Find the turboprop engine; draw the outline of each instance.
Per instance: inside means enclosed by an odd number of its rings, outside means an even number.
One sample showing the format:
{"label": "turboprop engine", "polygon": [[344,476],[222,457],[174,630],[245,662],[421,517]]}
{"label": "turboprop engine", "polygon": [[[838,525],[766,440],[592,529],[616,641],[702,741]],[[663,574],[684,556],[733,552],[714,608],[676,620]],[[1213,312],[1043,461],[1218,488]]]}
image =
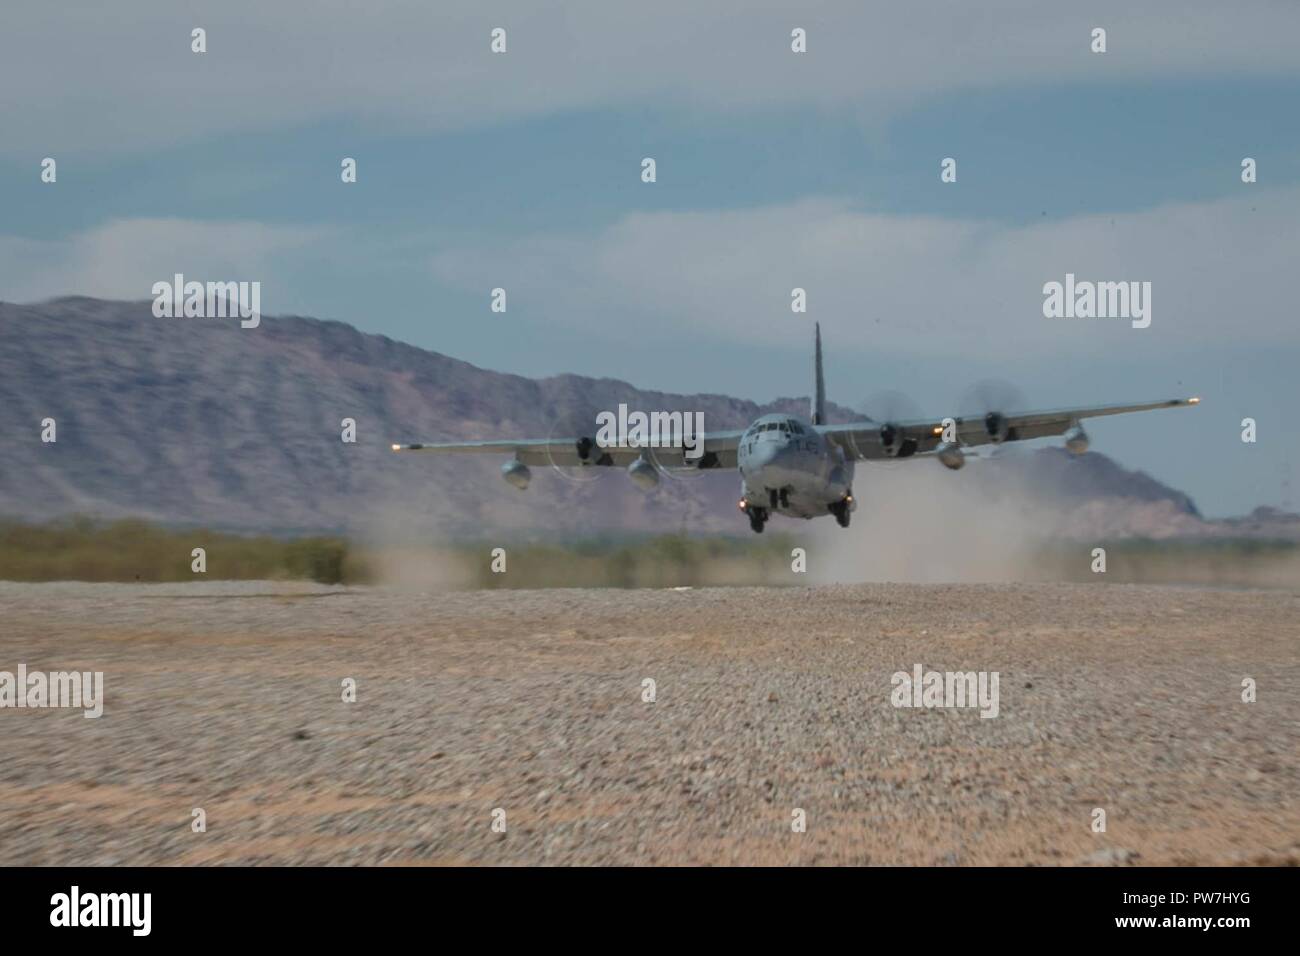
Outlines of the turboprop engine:
{"label": "turboprop engine", "polygon": [[629,465],[627,471],[634,484],[644,491],[648,491],[656,487],[659,482],[659,474],[657,468],[649,461],[644,458],[638,458]]}
{"label": "turboprop engine", "polygon": [[896,457],[899,450],[899,430],[894,424],[886,422],[880,428],[880,442],[883,452],[890,457]]}
{"label": "turboprop engine", "polygon": [[513,486],[521,490],[526,489],[531,479],[531,473],[528,467],[518,460],[513,460],[501,466],[502,478]]}
{"label": "turboprop engine", "polygon": [[886,422],[880,426],[879,432],[881,449],[887,457],[908,458],[917,451],[917,441],[913,438],[905,438],[902,428],[891,422]]}
{"label": "turboprop engine", "polygon": [[983,421],[986,433],[992,443],[997,444],[1005,440],[1008,435],[1008,425],[1005,417],[1002,413],[995,411],[990,411],[984,417]]}

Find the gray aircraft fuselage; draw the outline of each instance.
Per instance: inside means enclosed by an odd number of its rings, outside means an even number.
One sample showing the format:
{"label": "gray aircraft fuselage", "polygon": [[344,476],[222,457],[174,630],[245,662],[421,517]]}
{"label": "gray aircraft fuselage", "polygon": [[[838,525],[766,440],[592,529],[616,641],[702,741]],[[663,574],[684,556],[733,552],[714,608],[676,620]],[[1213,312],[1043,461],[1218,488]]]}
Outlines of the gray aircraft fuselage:
{"label": "gray aircraft fuselage", "polygon": [[[843,450],[797,416],[770,414],[757,419],[746,431],[739,442],[737,457],[742,483],[742,498],[753,505],[793,517],[811,518],[826,515],[830,504],[843,500],[850,494],[854,473],[854,463],[844,455]],[[855,508],[857,503],[850,501],[850,508]]]}

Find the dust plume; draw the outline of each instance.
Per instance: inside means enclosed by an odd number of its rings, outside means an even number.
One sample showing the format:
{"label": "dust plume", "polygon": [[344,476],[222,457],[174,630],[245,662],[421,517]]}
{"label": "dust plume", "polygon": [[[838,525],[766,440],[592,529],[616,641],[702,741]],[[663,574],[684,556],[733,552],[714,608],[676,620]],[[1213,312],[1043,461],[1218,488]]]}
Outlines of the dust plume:
{"label": "dust plume", "polygon": [[959,473],[913,461],[859,466],[854,489],[859,504],[847,531],[829,522],[814,522],[809,533],[808,575],[812,583],[842,583],[874,581],[931,583],[942,582],[1004,582],[1042,579],[1039,557],[1045,546],[1058,539],[1062,526],[1060,510],[1034,494],[1014,475],[990,462],[973,459]]}

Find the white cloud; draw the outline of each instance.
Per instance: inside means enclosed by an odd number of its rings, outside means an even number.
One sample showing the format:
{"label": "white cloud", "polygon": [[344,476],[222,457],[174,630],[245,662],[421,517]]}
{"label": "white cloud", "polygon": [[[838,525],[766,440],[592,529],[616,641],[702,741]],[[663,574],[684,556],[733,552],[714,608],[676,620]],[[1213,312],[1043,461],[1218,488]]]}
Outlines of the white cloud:
{"label": "white cloud", "polygon": [[[138,149],[341,116],[403,130],[491,124],[506,118],[636,102],[717,112],[804,104],[883,116],[933,94],[965,88],[1129,81],[1136,77],[1295,74],[1300,5],[1259,0],[1189,0],[1176,4],[1135,5],[1127,0],[1097,0],[1085,6],[1036,0],[928,0],[882,5],[832,0],[812,5],[774,0],[662,0],[651,5],[579,0],[553,5],[519,0],[424,3],[407,0],[236,0],[197,7],[156,0],[114,5],[109,16],[101,0],[10,5],[0,37],[0,149],[24,158],[68,150]],[[489,53],[489,30],[500,25],[509,31],[509,53]],[[1109,52],[1098,56],[1087,49],[1095,25],[1109,30]],[[199,25],[208,31],[208,53],[190,52],[190,30]],[[790,29],[807,28],[809,53],[790,53]]]}
{"label": "white cloud", "polygon": [[[317,228],[276,226],[253,222],[206,222],[178,219],[119,219],[60,240],[38,240],[0,235],[0,298],[12,301],[29,301],[74,294],[129,300],[150,299],[153,282],[170,280],[177,271],[198,280],[255,280],[269,283],[284,256],[325,239],[330,231]],[[273,293],[265,302],[268,311],[279,307]]]}
{"label": "white cloud", "polygon": [[[732,340],[781,346],[789,342],[791,324],[819,319],[840,347],[978,356],[1093,353],[1115,348],[1156,356],[1167,350],[1211,348],[1214,343],[1298,343],[1293,275],[1300,244],[1294,225],[1300,215],[1300,191],[1241,186],[1242,198],[1168,205],[1129,214],[1087,216],[1027,225],[863,213],[840,201],[817,199],[744,211],[632,214],[600,233],[581,238],[542,237],[438,253],[431,264],[440,281],[468,290],[507,287],[512,309],[530,309],[546,321],[592,327],[625,326],[649,337],[699,331]],[[1063,280],[1067,272],[1094,281],[1151,281],[1152,325],[1141,330],[1120,319],[1050,319],[1043,317],[1043,283]],[[790,312],[791,288],[807,289],[808,316]]]}

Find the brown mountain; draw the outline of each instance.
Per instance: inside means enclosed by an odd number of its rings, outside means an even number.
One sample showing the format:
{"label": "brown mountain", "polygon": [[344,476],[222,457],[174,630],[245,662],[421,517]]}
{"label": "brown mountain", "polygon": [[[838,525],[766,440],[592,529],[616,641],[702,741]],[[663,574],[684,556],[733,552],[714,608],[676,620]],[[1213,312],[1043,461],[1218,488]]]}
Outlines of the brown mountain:
{"label": "brown mountain", "polygon": [[[573,423],[623,402],[634,408],[702,411],[709,429],[741,427],[767,411],[805,412],[806,398],[783,399],[763,405],[719,395],[681,395],[645,390],[620,381],[568,375],[536,380],[490,371],[336,322],[294,316],[264,317],[257,329],[241,329],[236,319],[155,319],[150,303],[65,298],[34,305],[0,304],[0,396],[4,401],[5,458],[0,467],[0,514],[35,520],[80,513],[104,517],[139,516],[167,523],[282,532],[428,529],[430,533],[464,535],[498,526],[588,534],[614,530],[697,530],[746,532],[735,506],[738,476],[724,471],[665,481],[647,495],[612,468],[584,481],[563,474],[539,474],[523,493],[499,479],[499,458],[438,458],[390,453],[393,439],[521,438],[573,432]],[[1088,507],[1124,532],[1125,515],[1141,513],[1164,530],[1194,532],[1203,525],[1188,497],[1094,453],[1075,461],[1054,448],[972,466],[1000,484],[1014,473],[1020,494],[1063,501],[1073,510]],[[342,419],[356,420],[357,443],[341,442]],[[55,419],[57,442],[41,442],[41,421]]]}

